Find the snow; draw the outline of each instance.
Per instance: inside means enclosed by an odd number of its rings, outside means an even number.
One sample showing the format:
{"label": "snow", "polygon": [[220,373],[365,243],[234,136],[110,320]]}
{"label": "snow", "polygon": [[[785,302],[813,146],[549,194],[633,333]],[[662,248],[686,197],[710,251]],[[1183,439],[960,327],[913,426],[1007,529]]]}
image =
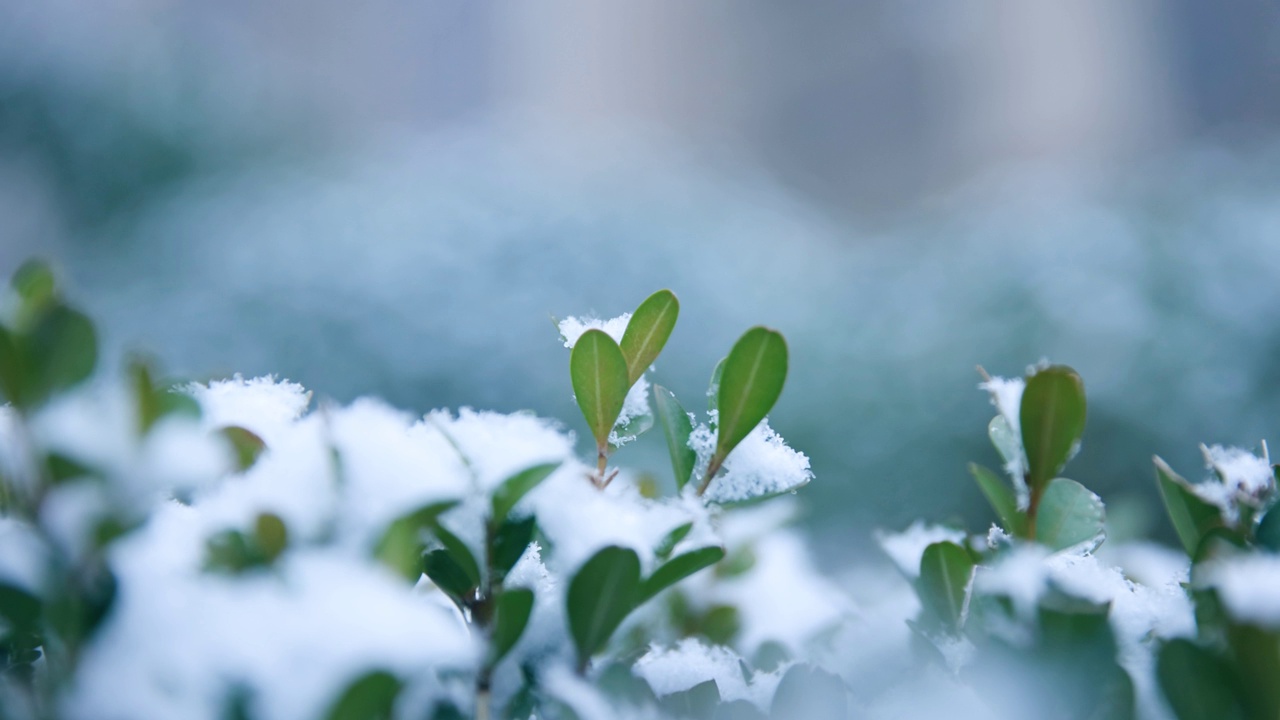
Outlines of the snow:
{"label": "snow", "polygon": [[[720,473],[711,482],[704,496],[709,501],[723,504],[744,501],[794,491],[810,482],[813,478],[808,457],[790,447],[769,425],[767,420],[762,420],[728,456]],[[698,474],[703,476],[715,449],[716,435],[706,424],[700,424],[691,432],[689,444],[698,454]]]}
{"label": "snow", "polygon": [[231,379],[214,381],[207,384],[192,383],[184,389],[201,404],[206,425],[213,428],[232,426],[244,427],[262,438],[268,446],[306,412],[313,396],[300,385],[266,376],[246,380],[238,374]]}
{"label": "snow", "polygon": [[631,317],[631,313],[625,313],[619,316],[605,320],[593,317],[580,318],[576,317],[568,317],[556,323],[566,348],[572,348],[583,333],[591,329],[599,329],[604,331],[616,342],[620,343],[627,326]]}
{"label": "snow", "polygon": [[687,690],[710,679],[715,681],[723,701],[746,700],[767,713],[778,683],[788,666],[784,665],[771,672],[754,671],[750,677],[744,677],[743,658],[728,648],[709,645],[699,638],[685,638],[669,649],[654,645],[634,664],[633,672],[647,682],[659,697]]}
{"label": "snow", "polygon": [[1215,587],[1230,616],[1237,621],[1271,629],[1280,628],[1280,555],[1256,553],[1234,556],[1208,563],[1204,569],[1204,582]]}
{"label": "snow", "polygon": [[9,585],[34,593],[44,587],[48,550],[30,525],[12,518],[0,516],[0,584]]}
{"label": "snow", "polygon": [[1241,506],[1260,509],[1266,506],[1275,496],[1276,484],[1270,461],[1264,444],[1263,455],[1259,457],[1248,451],[1237,447],[1201,446],[1207,468],[1213,471],[1214,477],[1204,482],[1192,484],[1191,488],[1198,496],[1220,508],[1227,523],[1232,526],[1238,521]]}
{"label": "snow", "polygon": [[984,390],[990,393],[992,403],[1005,419],[1013,433],[1014,437],[1020,437],[1020,408],[1022,395],[1025,389],[1025,381],[1022,377],[1009,379],[998,377],[992,377],[978,385],[979,389]]}
{"label": "snow", "polygon": [[906,577],[914,579],[919,576],[921,559],[928,546],[938,542],[950,542],[961,544],[965,539],[966,535],[963,531],[945,526],[928,524],[921,520],[917,520],[904,531],[897,533],[876,532],[876,540],[882,549]]}

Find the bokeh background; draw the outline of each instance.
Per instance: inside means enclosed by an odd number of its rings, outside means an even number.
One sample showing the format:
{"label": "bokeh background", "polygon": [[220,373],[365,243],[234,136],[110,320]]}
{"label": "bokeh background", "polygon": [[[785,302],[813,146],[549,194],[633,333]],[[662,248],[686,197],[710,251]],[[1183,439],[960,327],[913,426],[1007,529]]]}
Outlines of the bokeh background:
{"label": "bokeh background", "polygon": [[[831,566],[866,548],[874,527],[899,528],[917,516],[983,527],[992,517],[965,470],[968,460],[997,463],[984,435],[991,414],[974,366],[1009,376],[1044,357],[1079,368],[1092,398],[1084,448],[1069,474],[1103,494],[1128,528],[1168,538],[1157,509],[1151,454],[1198,478],[1200,441],[1255,445],[1277,431],[1280,388],[1280,4],[1251,0],[1209,5],[1191,0],[793,3],[715,0],[485,2],[435,1],[0,0],[0,270],[5,275],[31,254],[54,258],[115,352],[147,350],[178,376],[279,373],[340,402],[373,393],[412,411],[459,405],[550,414],[581,430],[552,316],[629,311],[652,290],[670,286],[683,300],[681,321],[658,367],[657,380],[697,407],[712,367],[745,328],[763,322],[782,329],[792,343],[792,374],[772,424],[811,458],[818,480],[803,491],[807,526]],[[659,437],[626,448],[617,460],[667,476]]]}

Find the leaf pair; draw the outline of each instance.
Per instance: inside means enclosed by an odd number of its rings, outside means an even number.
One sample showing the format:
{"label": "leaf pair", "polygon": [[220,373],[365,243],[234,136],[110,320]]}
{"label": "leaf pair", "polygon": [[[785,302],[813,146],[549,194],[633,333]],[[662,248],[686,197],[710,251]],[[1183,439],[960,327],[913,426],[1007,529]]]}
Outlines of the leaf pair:
{"label": "leaf pair", "polygon": [[578,404],[599,447],[607,448],[608,438],[622,410],[628,391],[657,358],[674,328],[679,312],[679,301],[670,290],[661,290],[648,297],[637,309],[629,321],[620,343],[616,343],[607,333],[598,329],[587,330],[575,343],[570,358],[571,381]]}
{"label": "leaf pair", "polygon": [[[1049,482],[1039,501],[1033,539],[1053,550],[1059,550],[1101,540],[1105,527],[1105,507],[1098,496],[1074,480],[1058,477]],[[971,463],[970,470],[1004,527],[1014,536],[1027,538],[1029,530],[1029,519],[1026,512],[1018,509],[1014,492],[1006,480],[985,467]]]}
{"label": "leaf pair", "polygon": [[632,611],[662,590],[719,561],[724,555],[723,548],[711,546],[681,554],[663,564],[648,579],[642,579],[639,557],[634,550],[616,546],[610,546],[600,550],[583,564],[571,581],[567,596],[567,610],[570,629],[578,654],[579,667],[584,669],[591,657],[603,649],[614,632]]}

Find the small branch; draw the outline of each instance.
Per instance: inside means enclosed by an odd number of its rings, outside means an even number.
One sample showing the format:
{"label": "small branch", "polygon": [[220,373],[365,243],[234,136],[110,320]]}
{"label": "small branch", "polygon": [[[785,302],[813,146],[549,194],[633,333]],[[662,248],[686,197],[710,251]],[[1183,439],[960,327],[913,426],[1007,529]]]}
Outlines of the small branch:
{"label": "small branch", "polygon": [[718,456],[713,456],[704,475],[704,477],[698,489],[698,496],[703,496],[724,462],[724,458]]}

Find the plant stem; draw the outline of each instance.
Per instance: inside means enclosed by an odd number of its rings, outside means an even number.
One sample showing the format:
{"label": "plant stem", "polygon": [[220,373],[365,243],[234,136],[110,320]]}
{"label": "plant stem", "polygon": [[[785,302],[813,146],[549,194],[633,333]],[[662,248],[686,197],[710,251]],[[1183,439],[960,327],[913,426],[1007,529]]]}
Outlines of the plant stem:
{"label": "plant stem", "polygon": [[712,457],[697,492],[698,496],[704,495],[707,489],[724,462],[724,458],[717,455]]}

